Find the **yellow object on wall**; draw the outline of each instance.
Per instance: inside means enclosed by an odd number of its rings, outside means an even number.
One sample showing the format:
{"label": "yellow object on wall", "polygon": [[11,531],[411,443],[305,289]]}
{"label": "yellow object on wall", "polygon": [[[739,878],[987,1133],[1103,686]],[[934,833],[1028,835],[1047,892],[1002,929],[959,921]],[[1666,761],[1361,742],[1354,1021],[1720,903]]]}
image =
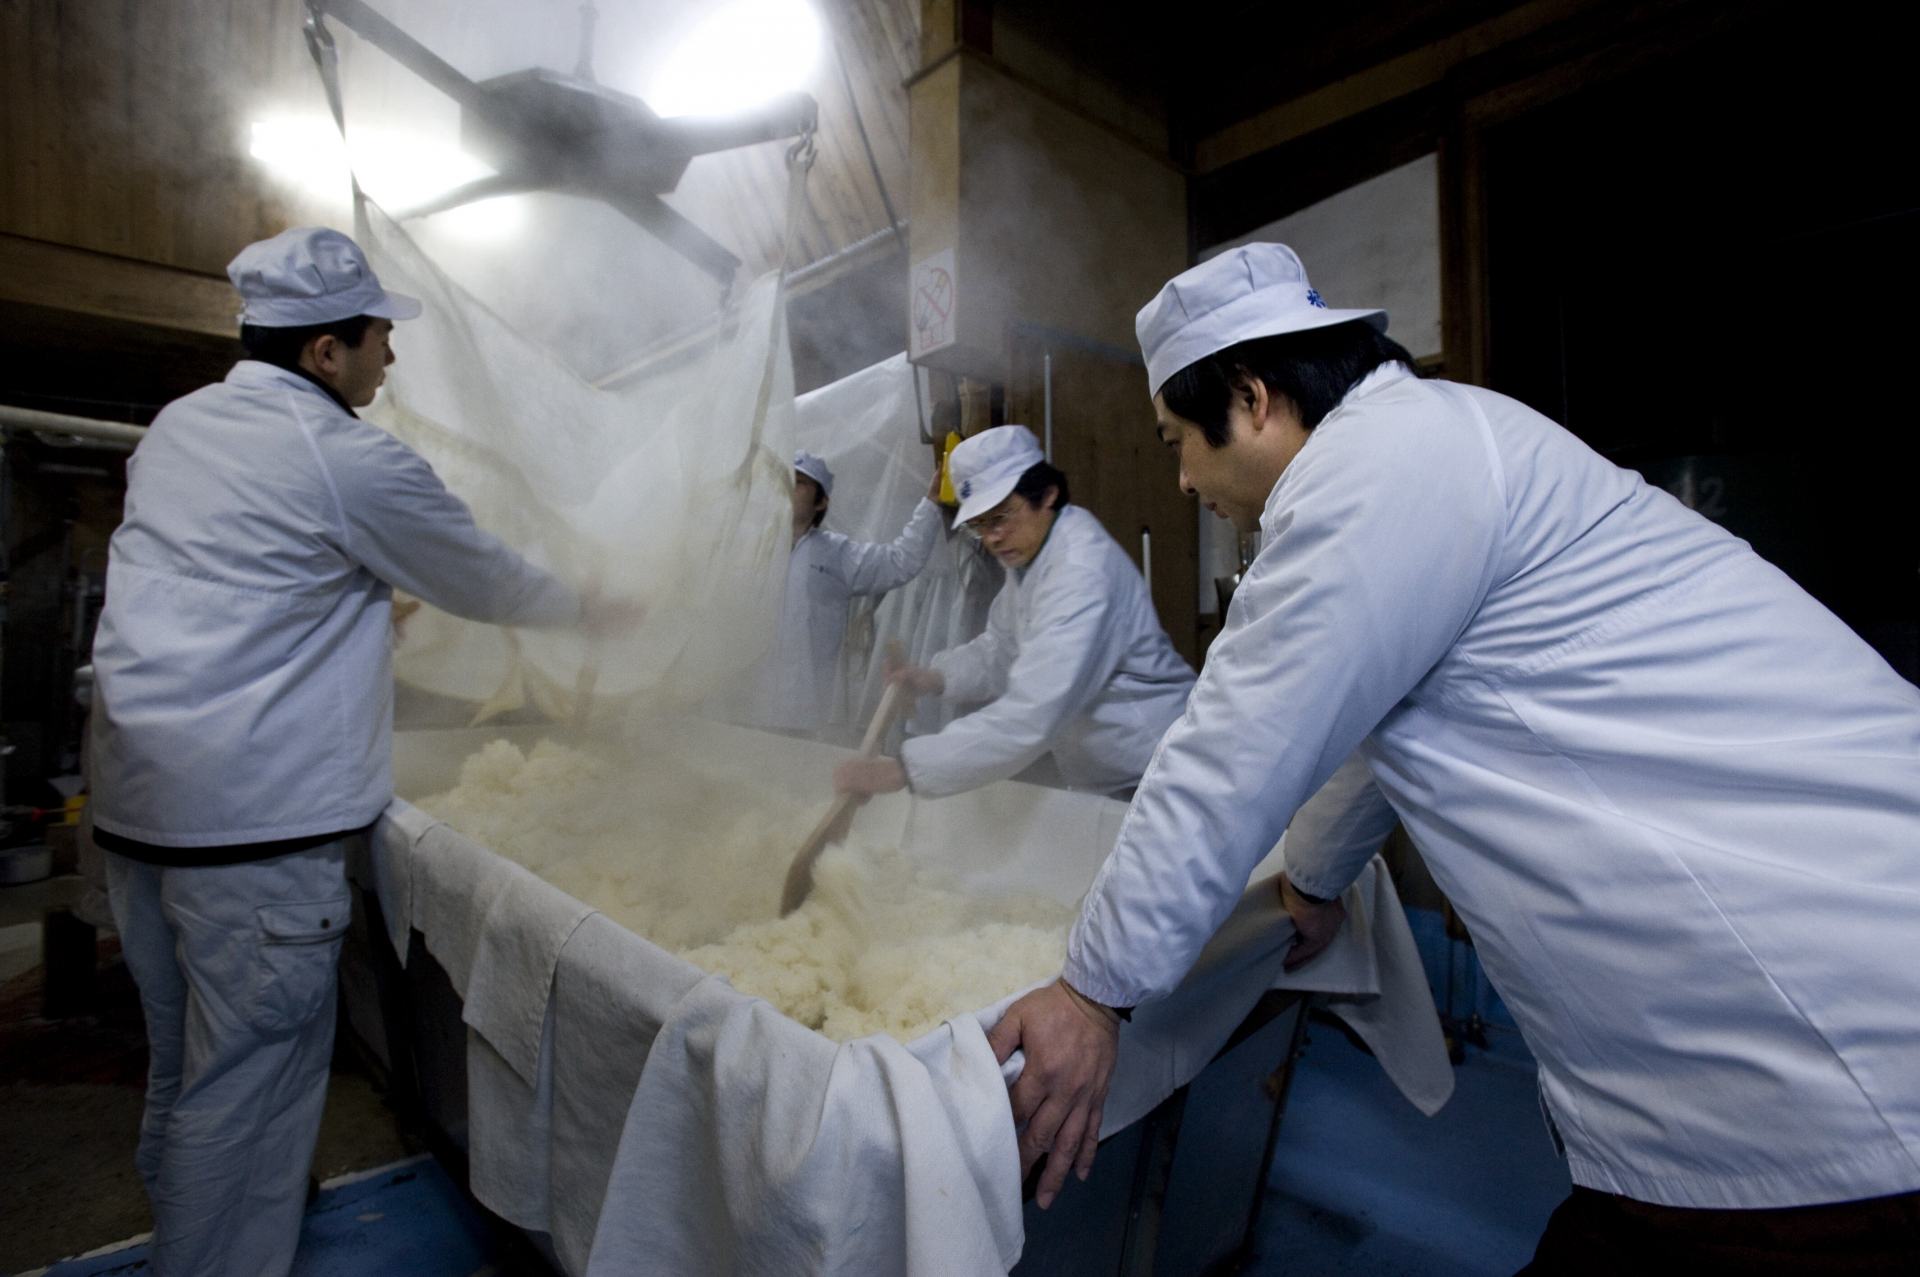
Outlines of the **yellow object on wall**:
{"label": "yellow object on wall", "polygon": [[958,507],[959,501],[952,483],[950,464],[951,454],[961,441],[961,435],[957,432],[950,432],[946,435],[942,448],[940,463],[941,473],[940,494],[939,499],[941,504],[950,507]]}

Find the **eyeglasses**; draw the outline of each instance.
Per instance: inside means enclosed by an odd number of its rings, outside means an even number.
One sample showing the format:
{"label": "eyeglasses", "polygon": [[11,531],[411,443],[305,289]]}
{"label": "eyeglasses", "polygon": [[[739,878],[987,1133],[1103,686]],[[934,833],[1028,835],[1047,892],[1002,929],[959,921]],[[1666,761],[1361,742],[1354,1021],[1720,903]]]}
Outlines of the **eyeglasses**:
{"label": "eyeglasses", "polygon": [[977,538],[982,538],[991,533],[1001,530],[1021,512],[1012,508],[981,516],[966,522],[963,526],[967,532]]}

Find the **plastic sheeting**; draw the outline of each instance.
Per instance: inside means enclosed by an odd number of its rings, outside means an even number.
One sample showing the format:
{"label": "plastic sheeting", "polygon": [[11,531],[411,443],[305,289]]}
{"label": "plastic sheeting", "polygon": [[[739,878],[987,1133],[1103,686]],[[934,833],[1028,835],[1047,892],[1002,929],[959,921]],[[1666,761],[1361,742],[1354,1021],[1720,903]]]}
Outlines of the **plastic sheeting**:
{"label": "plastic sheeting", "polygon": [[[463,149],[471,126],[452,97],[336,21],[337,62],[315,49],[356,185],[355,232],[386,285],[422,298],[426,314],[399,326],[387,389],[366,415],[421,451],[486,528],[588,593],[647,603],[646,621],[616,634],[494,629],[423,609],[408,621],[395,667],[402,682],[503,713],[526,704],[553,717],[578,717],[593,697],[693,702],[753,662],[771,630],[786,565],[793,399],[780,272],[733,284],[730,292],[608,204],[573,194],[538,192],[489,199],[400,223],[387,210],[426,205],[485,172]],[[400,2],[387,16],[482,79],[554,52],[555,23],[498,0],[479,7]],[[806,151],[785,192],[787,243],[803,200]],[[671,362],[643,357],[663,345],[680,352]]]}
{"label": "plastic sheeting", "polygon": [[505,630],[426,611],[410,620],[395,663],[398,677],[437,694],[485,702],[522,677],[536,703],[542,686],[568,694],[587,682],[598,696],[654,695],[690,702],[751,662],[772,627],[786,560],[792,438],[792,393],[778,276],[763,277],[744,292],[728,325],[699,357],[673,374],[614,390],[593,387],[453,282],[394,222],[370,208],[366,247],[384,283],[422,298],[427,312],[404,327],[388,389],[369,415],[421,452],[487,528],[576,584],[649,602],[647,620],[633,630],[592,640],[573,632]]}
{"label": "plastic sheeting", "polygon": [[[914,378],[920,375],[903,352],[796,400],[796,447],[824,456],[835,474],[835,489],[825,526],[862,541],[886,542],[895,538],[926,491],[934,467],[933,449],[921,437]],[[988,608],[1002,581],[1001,569],[965,532],[951,528],[951,511],[946,511],[946,530],[922,573],[908,584],[875,599],[856,599],[851,606],[828,735],[842,740],[857,737],[877,706],[883,687],[883,661],[878,658],[888,642],[901,641],[911,662],[924,665],[935,653],[969,640],[983,629]],[[907,722],[912,735],[937,731],[961,710],[936,698],[921,698]]]}

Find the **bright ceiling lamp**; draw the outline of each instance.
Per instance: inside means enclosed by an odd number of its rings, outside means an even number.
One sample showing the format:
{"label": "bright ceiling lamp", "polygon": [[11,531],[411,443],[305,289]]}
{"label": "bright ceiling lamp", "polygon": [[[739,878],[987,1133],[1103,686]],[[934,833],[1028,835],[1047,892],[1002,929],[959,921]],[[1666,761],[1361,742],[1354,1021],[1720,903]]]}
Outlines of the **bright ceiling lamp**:
{"label": "bright ceiling lamp", "polygon": [[253,122],[249,129],[249,154],[278,177],[315,197],[344,200],[349,191],[349,169],[345,146],[332,121],[317,116],[270,118]]}
{"label": "bright ceiling lamp", "polygon": [[[467,183],[490,175],[495,171],[457,148],[413,133],[385,128],[349,128],[352,167],[366,193],[387,210],[398,215]],[[350,191],[349,150],[332,121],[325,116],[269,118],[250,126],[249,153],[277,176],[318,197],[345,201]],[[459,206],[434,216],[431,224],[464,238],[491,239],[515,230],[524,218],[524,207],[516,197],[502,196]]]}
{"label": "bright ceiling lamp", "polygon": [[661,116],[725,116],[752,109],[782,94],[804,89],[812,78],[821,50],[821,24],[813,8],[802,0],[732,0],[695,27],[666,60],[644,99]]}

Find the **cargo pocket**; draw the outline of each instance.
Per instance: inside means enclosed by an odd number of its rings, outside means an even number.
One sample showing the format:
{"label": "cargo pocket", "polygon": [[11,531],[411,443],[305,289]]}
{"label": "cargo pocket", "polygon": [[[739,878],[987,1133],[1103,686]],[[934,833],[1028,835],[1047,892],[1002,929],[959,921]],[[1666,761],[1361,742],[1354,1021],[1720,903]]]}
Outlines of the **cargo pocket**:
{"label": "cargo pocket", "polygon": [[265,906],[257,909],[257,968],[251,1015],[252,1026],[260,1032],[275,1033],[300,1028],[329,1006],[336,983],[337,962],[349,919],[350,897],[344,894],[336,898],[319,902]]}

